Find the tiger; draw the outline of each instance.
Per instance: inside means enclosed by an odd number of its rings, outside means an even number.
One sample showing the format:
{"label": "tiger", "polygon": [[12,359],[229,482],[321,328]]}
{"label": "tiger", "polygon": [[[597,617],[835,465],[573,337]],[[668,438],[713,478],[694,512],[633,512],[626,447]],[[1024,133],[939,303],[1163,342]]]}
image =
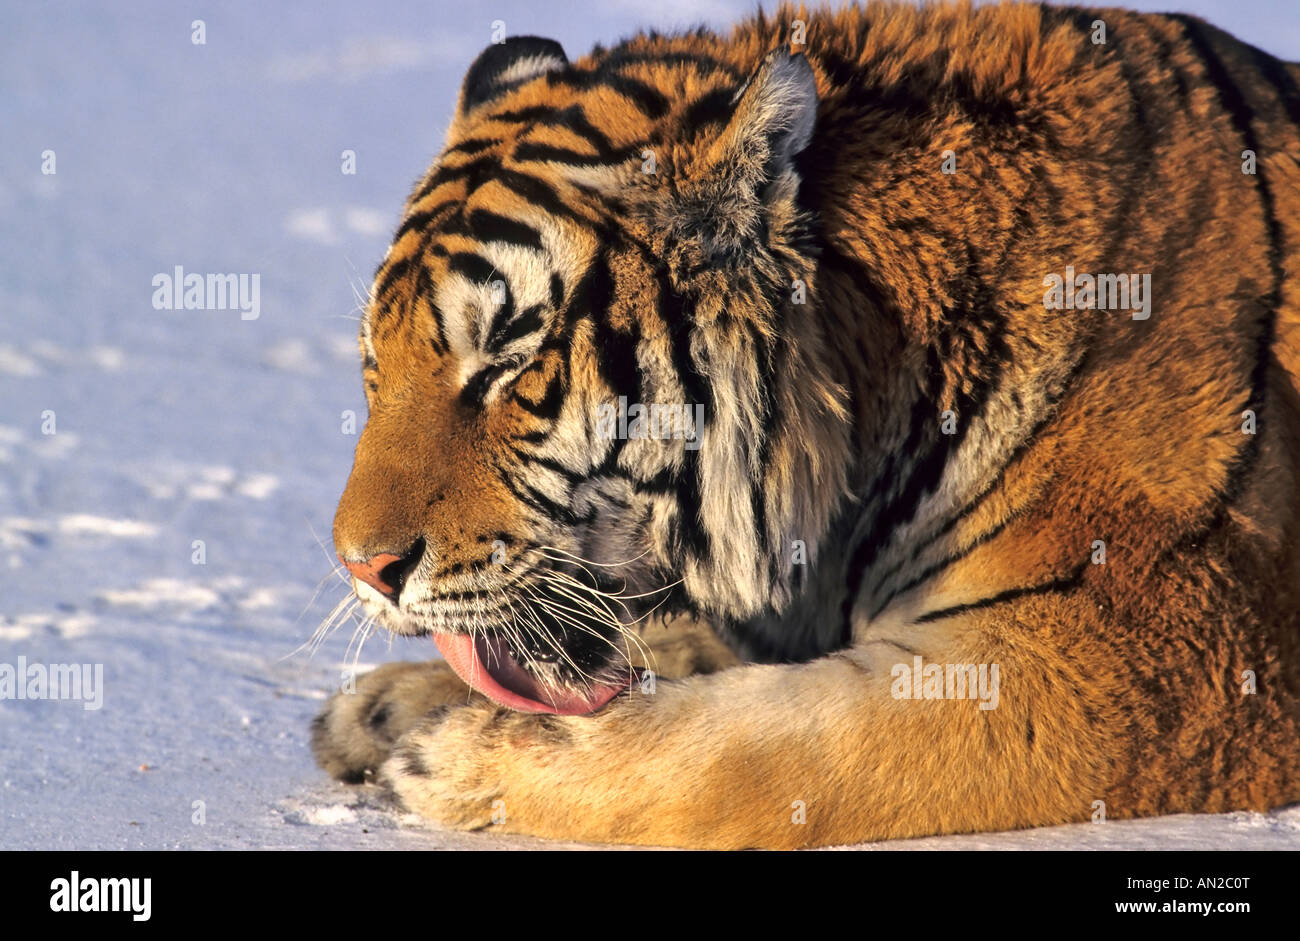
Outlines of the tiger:
{"label": "tiger", "polygon": [[715,849],[789,849],[1189,813],[1272,809],[1300,799],[1300,70],[1191,16],[1042,5],[874,2],[812,11],[789,5],[751,15],[730,31],[645,32],[571,62],[557,41],[520,35],[487,46],[465,73],[444,148],[414,188],[364,306],[359,341],[368,414],[334,521],[333,543],[364,617],[395,635],[432,638],[441,657],[381,665],[329,699],[311,729],[317,763],[337,780],[382,786],[402,808],[442,827],[596,843]]}

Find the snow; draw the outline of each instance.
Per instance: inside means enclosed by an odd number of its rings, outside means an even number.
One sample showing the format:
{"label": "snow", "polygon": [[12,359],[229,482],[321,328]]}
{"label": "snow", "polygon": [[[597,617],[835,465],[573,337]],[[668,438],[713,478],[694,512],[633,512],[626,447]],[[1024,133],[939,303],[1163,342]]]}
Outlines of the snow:
{"label": "snow", "polygon": [[[443,832],[386,804],[378,790],[335,785],[314,767],[308,748],[309,723],[348,666],[433,656],[431,645],[373,636],[359,646],[347,625],[310,652],[311,633],[348,590],[333,569],[329,527],[357,439],[344,432],[346,412],[365,417],[355,339],[357,310],[409,187],[440,143],[463,71],[500,17],[512,33],[554,35],[574,54],[646,26],[673,27],[701,18],[723,26],[749,7],[747,0],[585,6],[500,0],[490,18],[469,4],[422,2],[284,7],[242,0],[206,12],[206,45],[190,43],[191,18],[164,0],[129,4],[5,5],[0,11],[0,245],[0,661],[103,665],[103,708],[49,700],[0,701],[0,849],[569,847],[520,837]],[[899,842],[866,848],[1300,848],[1300,807],[1267,814],[1192,816]],[[261,316],[243,321],[238,310],[156,310],[151,279],[178,266],[188,271],[261,275]],[[1297,19],[1268,4],[1184,5],[1279,53],[1300,59]],[[342,153],[355,152],[356,175],[341,173]],[[45,150],[58,157],[54,176],[41,173]]]}

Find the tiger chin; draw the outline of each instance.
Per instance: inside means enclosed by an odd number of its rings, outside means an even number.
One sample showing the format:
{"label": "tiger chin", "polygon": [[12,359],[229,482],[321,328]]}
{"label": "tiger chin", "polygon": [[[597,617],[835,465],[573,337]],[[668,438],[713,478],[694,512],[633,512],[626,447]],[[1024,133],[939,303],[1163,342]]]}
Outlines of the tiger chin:
{"label": "tiger chin", "polygon": [[407,809],[445,825],[586,841],[711,848],[789,848],[1179,813],[1275,808],[1300,798],[1300,71],[1194,18],[1052,7],[870,5],[834,11],[783,10],[744,21],[730,34],[642,35],[574,62],[551,40],[519,36],[487,48],[466,74],[445,148],[412,193],[366,304],[359,342],[369,414],[336,515],[333,540],[367,614],[394,633],[432,637],[443,659],[385,665],[331,699],[313,728],[314,753],[335,778],[384,783]]}

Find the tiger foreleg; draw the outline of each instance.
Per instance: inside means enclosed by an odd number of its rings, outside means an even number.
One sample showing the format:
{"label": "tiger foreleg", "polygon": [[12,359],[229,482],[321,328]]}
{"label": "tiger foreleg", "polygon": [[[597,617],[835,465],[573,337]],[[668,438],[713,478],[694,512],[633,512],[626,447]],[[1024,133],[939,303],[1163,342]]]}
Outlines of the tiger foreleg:
{"label": "tiger foreleg", "polygon": [[469,689],[444,661],[400,662],[388,663],[358,677],[330,698],[312,724],[311,745],[318,764],[333,777],[349,783],[362,783],[388,758],[396,741],[419,721],[448,708],[471,705],[476,701],[486,701]]}
{"label": "tiger foreleg", "polygon": [[721,848],[823,845],[950,832],[1004,829],[1087,819],[1110,776],[1105,744],[1089,723],[1098,706],[1083,701],[1065,664],[1040,662],[1031,648],[1013,659],[1005,649],[965,650],[960,663],[999,661],[997,696],[959,699],[900,698],[898,666],[914,667],[913,654],[891,643],[875,642],[801,665],[752,665],[658,685],[652,694],[635,689],[591,717],[538,716],[479,704],[422,721],[401,738],[380,774],[407,807],[445,825],[463,828],[487,827],[560,839]]}
{"label": "tiger foreleg", "polygon": [[[474,693],[443,660],[389,663],[359,677],[331,697],[312,725],[312,746],[319,765],[333,777],[351,783],[363,782],[387,759],[398,739],[422,719],[439,716],[450,708],[489,704],[488,700]],[[659,677],[674,678],[700,673],[711,673],[739,662],[707,626],[685,617],[644,625],[637,642],[628,644],[632,664],[655,673],[655,680],[644,679],[639,688],[653,689]]]}

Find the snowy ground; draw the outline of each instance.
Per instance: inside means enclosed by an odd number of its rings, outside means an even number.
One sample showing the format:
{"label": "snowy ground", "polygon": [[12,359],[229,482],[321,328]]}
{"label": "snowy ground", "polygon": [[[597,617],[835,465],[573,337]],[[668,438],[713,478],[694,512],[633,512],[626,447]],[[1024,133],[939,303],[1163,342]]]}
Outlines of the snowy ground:
{"label": "snowy ground", "polygon": [[[670,26],[697,19],[725,25],[745,4],[716,0],[572,6],[499,0],[490,9],[447,3],[301,5],[292,11],[260,2],[208,4],[196,14],[160,0],[148,4],[5,5],[0,13],[0,619],[0,662],[103,664],[103,708],[89,711],[76,702],[0,701],[0,848],[387,848],[556,846],[530,840],[442,833],[391,811],[374,792],[332,785],[314,767],[307,748],[307,725],[350,657],[346,628],[310,657],[296,651],[346,589],[331,572],[330,521],[356,441],[340,429],[345,409],[364,416],[354,341],[355,296],[380,258],[406,190],[439,144],[462,72],[501,18],[510,32],[554,35],[574,54],[645,25]],[[1269,815],[1191,817],[891,844],[888,848],[1047,847],[1300,847],[1300,807]],[[155,310],[151,278],[178,265],[190,271],[261,274],[261,315],[244,321],[238,311]],[[1282,55],[1300,59],[1300,17],[1281,2],[1185,5]],[[361,663],[430,657],[432,646],[369,639]],[[190,43],[193,17],[205,15],[206,45]],[[356,151],[357,174],[339,172],[344,150]],[[55,152],[55,174],[41,173],[45,150]]]}

